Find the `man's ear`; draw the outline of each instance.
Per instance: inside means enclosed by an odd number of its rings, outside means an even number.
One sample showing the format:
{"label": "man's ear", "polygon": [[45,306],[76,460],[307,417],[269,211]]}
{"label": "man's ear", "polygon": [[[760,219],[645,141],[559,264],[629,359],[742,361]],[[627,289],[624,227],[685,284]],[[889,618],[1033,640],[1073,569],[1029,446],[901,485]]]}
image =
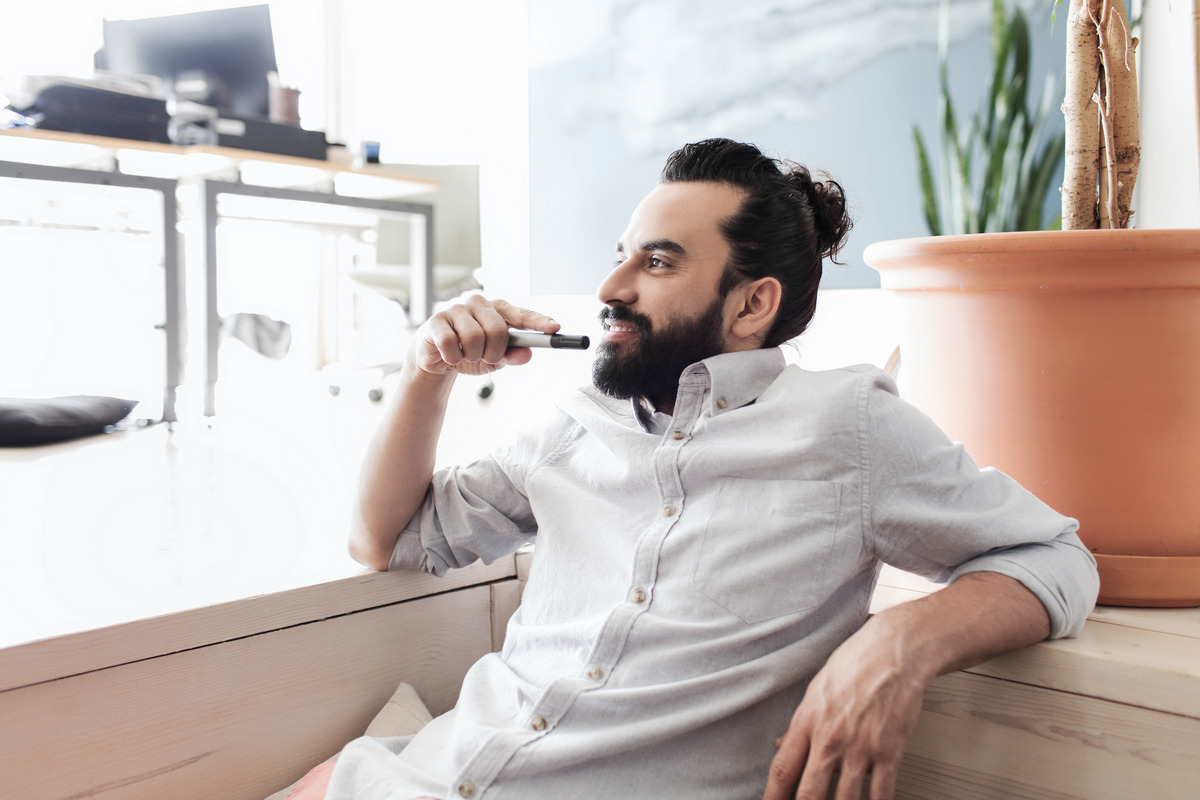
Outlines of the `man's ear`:
{"label": "man's ear", "polygon": [[730,298],[736,305],[736,315],[732,321],[730,332],[732,336],[740,340],[757,339],[757,346],[761,346],[778,311],[782,296],[782,288],[779,280],[773,277],[765,277],[744,284],[735,288],[730,294]]}

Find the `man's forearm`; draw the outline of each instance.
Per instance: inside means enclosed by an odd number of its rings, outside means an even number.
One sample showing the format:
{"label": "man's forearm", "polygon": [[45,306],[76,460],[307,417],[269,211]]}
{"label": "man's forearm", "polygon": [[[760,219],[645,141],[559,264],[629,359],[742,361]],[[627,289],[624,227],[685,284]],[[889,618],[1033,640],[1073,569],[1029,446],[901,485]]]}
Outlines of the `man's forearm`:
{"label": "man's forearm", "polygon": [[378,570],[386,570],[399,534],[420,506],[429,486],[435,461],[437,444],[455,375],[433,376],[407,363],[404,369],[387,418],[371,442],[362,470],[358,500],[353,518],[349,546],[351,556],[360,563]]}
{"label": "man's forearm", "polygon": [[868,624],[888,628],[893,638],[904,641],[914,663],[922,663],[929,672],[927,678],[971,666],[998,654],[1033,644],[1048,637],[1050,633],[1050,618],[1041,601],[1018,581],[1007,576],[991,572],[977,572],[964,575],[952,584],[923,598],[895,606],[877,614]]}

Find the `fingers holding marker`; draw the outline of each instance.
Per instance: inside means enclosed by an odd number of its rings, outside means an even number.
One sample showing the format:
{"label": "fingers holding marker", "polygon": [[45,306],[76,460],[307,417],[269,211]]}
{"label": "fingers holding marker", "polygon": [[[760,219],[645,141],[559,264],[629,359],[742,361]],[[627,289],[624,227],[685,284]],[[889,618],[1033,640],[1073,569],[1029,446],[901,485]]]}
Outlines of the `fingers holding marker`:
{"label": "fingers holding marker", "polygon": [[497,307],[480,296],[472,296],[467,304],[453,308],[452,322],[459,333],[465,360],[471,363],[483,362],[491,367],[501,363],[507,348],[507,334],[509,325]]}
{"label": "fingers holding marker", "polygon": [[489,300],[481,295],[472,295],[463,302],[432,316],[424,326],[418,365],[427,371],[441,374],[452,371],[480,374],[493,371],[504,365],[526,363],[531,359],[530,347],[561,347],[586,350],[588,337],[558,337],[559,323],[544,314],[520,307],[503,300]]}
{"label": "fingers holding marker", "polygon": [[452,368],[463,360],[464,355],[457,332],[444,314],[438,314],[426,321],[422,330],[419,366],[428,371],[447,371],[443,368]]}

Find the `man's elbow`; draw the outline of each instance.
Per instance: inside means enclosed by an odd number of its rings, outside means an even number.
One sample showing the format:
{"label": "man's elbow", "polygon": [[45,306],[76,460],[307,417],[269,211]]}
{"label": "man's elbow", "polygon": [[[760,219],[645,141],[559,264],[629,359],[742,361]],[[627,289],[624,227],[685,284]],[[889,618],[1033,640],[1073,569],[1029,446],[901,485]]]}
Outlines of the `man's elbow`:
{"label": "man's elbow", "polygon": [[362,521],[358,520],[353,524],[348,543],[348,550],[350,557],[360,564],[377,571],[385,571],[389,568],[391,557],[391,550],[380,546],[378,538],[373,536]]}

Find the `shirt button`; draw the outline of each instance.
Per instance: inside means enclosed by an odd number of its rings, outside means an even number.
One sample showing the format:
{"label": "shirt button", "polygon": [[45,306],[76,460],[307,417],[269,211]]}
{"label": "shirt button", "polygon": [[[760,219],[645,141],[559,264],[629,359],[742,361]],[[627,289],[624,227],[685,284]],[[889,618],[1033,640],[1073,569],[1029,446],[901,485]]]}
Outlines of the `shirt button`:
{"label": "shirt button", "polygon": [[645,602],[646,598],[646,594],[642,589],[637,589],[632,592],[631,597],[632,602],[636,604],[640,604]]}
{"label": "shirt button", "polygon": [[684,432],[680,430],[675,430],[672,435],[674,440],[682,440],[685,436]]}
{"label": "shirt button", "polygon": [[666,517],[672,517],[676,512],[675,506],[668,505],[663,508],[663,515]]}
{"label": "shirt button", "polygon": [[470,781],[463,781],[457,786],[457,791],[460,796],[464,798],[471,798],[475,793],[475,785]]}
{"label": "shirt button", "polygon": [[603,676],[603,670],[601,667],[593,665],[587,671],[587,676],[593,680],[600,680]]}
{"label": "shirt button", "polygon": [[723,397],[721,397],[716,399],[716,404],[718,408],[723,409],[727,407],[727,400]]}
{"label": "shirt button", "polygon": [[531,721],[530,724],[533,730],[539,732],[545,730],[547,723],[543,717],[539,716],[535,716]]}

